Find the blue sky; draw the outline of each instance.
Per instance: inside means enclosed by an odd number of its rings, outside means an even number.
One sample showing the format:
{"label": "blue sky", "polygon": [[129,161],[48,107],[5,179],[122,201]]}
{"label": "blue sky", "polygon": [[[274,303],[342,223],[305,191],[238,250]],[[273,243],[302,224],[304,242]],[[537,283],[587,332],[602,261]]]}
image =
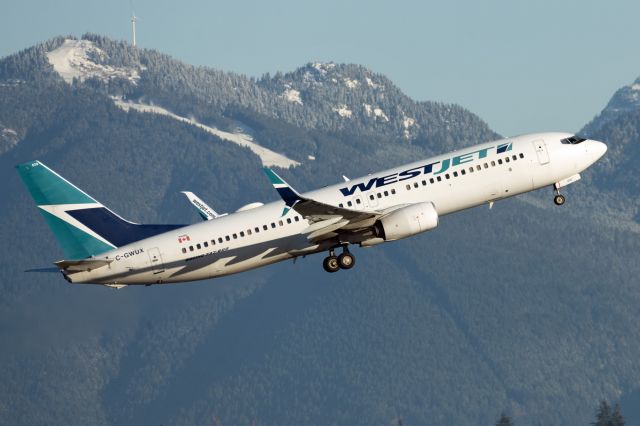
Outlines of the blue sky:
{"label": "blue sky", "polygon": [[505,135],[551,130],[577,131],[602,109],[616,89],[633,81],[640,73],[640,27],[637,23],[640,7],[639,1],[482,1],[332,0],[314,1],[272,0],[198,1],[104,0],[6,1],[0,15],[0,56],[5,56],[54,36],[92,32],[118,39],[131,39],[130,16],[133,9],[138,16],[138,45],[159,50],[191,64],[204,65],[257,77],[266,72],[289,71],[310,61],[330,61],[362,64],[388,77],[413,99],[458,103],[479,115],[495,130]]}

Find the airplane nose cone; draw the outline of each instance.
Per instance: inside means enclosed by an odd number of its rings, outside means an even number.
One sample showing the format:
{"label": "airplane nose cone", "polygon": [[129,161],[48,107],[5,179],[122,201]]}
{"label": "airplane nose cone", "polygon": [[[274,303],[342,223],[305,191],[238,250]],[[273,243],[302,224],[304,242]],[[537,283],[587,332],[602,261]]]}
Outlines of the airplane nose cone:
{"label": "airplane nose cone", "polygon": [[607,150],[607,145],[602,142],[597,141],[593,141],[594,143],[594,151],[597,159],[601,158],[606,152]]}

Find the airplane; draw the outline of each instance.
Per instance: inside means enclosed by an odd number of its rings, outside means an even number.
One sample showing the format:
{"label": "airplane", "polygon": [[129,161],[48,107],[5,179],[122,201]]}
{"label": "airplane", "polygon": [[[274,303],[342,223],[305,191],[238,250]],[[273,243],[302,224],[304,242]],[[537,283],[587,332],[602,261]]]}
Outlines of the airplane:
{"label": "airplane", "polygon": [[196,209],[201,218],[206,221],[216,219],[223,216],[227,216],[227,213],[222,214],[218,213],[209,206],[192,192],[188,191],[181,191],[181,193],[185,195],[189,201]]}
{"label": "airplane", "polygon": [[538,133],[484,143],[300,194],[270,168],[263,168],[282,200],[266,204],[252,203],[226,216],[189,225],[161,225],[135,224],[120,217],[39,161],[30,161],[15,166],[62,248],[66,259],[54,263],[68,282],[99,284],[117,288],[137,284],[146,285],[185,282],[226,276],[286,260],[321,252],[329,253],[323,260],[323,268],[330,273],[353,268],[356,261],[348,246],[368,247],[413,236],[436,228],[442,216],[480,205],[488,204],[523,193],[546,187],[553,189],[555,205],[564,205],[565,198],[560,189],[580,179],[580,174],[604,155],[608,147],[604,143],[567,133]]}

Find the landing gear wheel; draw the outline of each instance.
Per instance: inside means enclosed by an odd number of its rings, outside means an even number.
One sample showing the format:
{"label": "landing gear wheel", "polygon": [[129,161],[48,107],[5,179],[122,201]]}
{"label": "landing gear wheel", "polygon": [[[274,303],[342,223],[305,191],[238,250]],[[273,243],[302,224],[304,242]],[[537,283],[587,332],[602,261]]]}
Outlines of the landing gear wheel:
{"label": "landing gear wheel", "polygon": [[332,273],[336,272],[340,269],[340,265],[337,257],[333,255],[326,257],[323,262],[323,267],[327,272]]}
{"label": "landing gear wheel", "polygon": [[562,194],[558,194],[554,196],[554,203],[559,206],[563,205],[565,202],[566,201],[564,196]]}
{"label": "landing gear wheel", "polygon": [[351,269],[355,264],[355,257],[350,253],[348,252],[344,252],[338,256],[337,260],[340,268],[343,269]]}

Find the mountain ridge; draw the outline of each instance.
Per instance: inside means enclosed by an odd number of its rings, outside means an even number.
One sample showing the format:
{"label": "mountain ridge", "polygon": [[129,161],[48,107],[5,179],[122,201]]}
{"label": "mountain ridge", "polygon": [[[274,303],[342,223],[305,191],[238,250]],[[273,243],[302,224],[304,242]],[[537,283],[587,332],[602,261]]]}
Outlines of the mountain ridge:
{"label": "mountain ridge", "polygon": [[[115,291],[92,286],[70,286],[57,275],[23,273],[61,255],[12,166],[36,157],[128,219],[143,222],[182,222],[199,220],[178,192],[190,189],[224,212],[249,202],[278,199],[261,170],[261,159],[247,148],[227,142],[191,124],[161,115],[119,108],[112,97],[162,107],[172,113],[224,131],[233,131],[241,123],[258,144],[302,163],[280,172],[301,191],[335,182],[344,173],[357,175],[498,137],[464,108],[412,101],[383,79],[356,65],[308,64],[290,73],[254,79],[180,63],[165,56],[91,34],[87,38],[110,57],[90,60],[98,65],[125,68],[144,61],[139,80],[90,78],[69,84],[54,72],[45,55],[63,45],[68,37],[54,39],[0,61],[0,122],[10,148],[0,153],[0,193],[7,206],[0,237],[10,243],[2,249],[0,291],[1,338],[7,348],[0,353],[0,423],[185,424],[375,424],[402,421],[408,424],[492,424],[503,410],[519,424],[557,423],[575,425],[589,423],[600,399],[625,400],[622,409],[630,424],[640,418],[632,410],[638,403],[640,372],[633,362],[640,354],[640,334],[630,325],[638,321],[637,255],[640,249],[635,186],[608,179],[633,175],[638,117],[629,111],[626,121],[611,121],[597,137],[609,143],[611,159],[584,172],[582,181],[566,189],[568,203],[560,209],[552,205],[550,189],[444,217],[436,231],[369,250],[356,250],[359,265],[347,274],[326,275],[315,256],[213,281]],[[417,121],[407,139],[402,114]]]}

